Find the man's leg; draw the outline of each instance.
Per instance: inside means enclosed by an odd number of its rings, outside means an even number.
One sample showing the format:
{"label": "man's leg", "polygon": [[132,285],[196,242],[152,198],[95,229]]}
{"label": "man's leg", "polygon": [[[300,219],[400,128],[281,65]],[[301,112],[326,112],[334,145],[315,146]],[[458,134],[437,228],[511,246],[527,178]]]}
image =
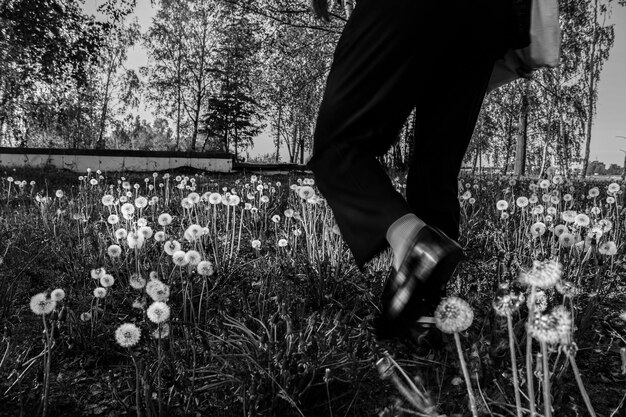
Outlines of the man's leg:
{"label": "man's leg", "polygon": [[416,47],[426,28],[416,23],[429,15],[428,6],[414,0],[360,0],[346,26],[338,43],[318,117],[314,139],[313,157],[308,164],[315,174],[316,183],[332,209],[338,225],[360,268],[388,245],[386,234],[391,224],[411,211],[405,200],[394,188],[386,172],[376,159],[376,155],[383,155],[395,140],[402,125],[414,104],[416,79],[420,71],[416,59]]}
{"label": "man's leg", "polygon": [[494,24],[486,14],[477,13],[473,7],[458,24],[459,33],[464,35],[457,38],[453,53],[441,56],[438,65],[425,77],[432,82],[420,84],[418,95],[414,155],[407,178],[407,200],[414,213],[428,224],[437,227],[454,240],[459,240],[460,207],[458,197],[458,176],[465,153],[473,133],[496,57],[502,48],[489,24]]}

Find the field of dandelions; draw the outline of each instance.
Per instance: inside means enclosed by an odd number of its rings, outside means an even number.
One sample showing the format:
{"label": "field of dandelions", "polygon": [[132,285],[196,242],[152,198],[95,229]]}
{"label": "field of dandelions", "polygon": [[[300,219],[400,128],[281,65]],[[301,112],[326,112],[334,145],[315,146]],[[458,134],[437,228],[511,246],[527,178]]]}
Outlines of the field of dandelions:
{"label": "field of dandelions", "polygon": [[[273,176],[249,173],[214,175],[187,171],[153,174],[49,171],[24,169],[0,172],[0,416],[456,416],[624,416],[626,412],[626,272],[624,186],[619,183],[569,180],[557,175],[547,179],[515,179],[503,177],[463,177],[458,184],[462,218],[460,240],[466,255],[448,286],[448,296],[436,310],[435,321],[443,336],[443,349],[431,351],[413,343],[376,343],[371,324],[392,258],[388,250],[368,264],[365,273],[356,268],[330,210],[310,175],[296,173]],[[404,177],[395,177],[394,184],[403,193]]]}

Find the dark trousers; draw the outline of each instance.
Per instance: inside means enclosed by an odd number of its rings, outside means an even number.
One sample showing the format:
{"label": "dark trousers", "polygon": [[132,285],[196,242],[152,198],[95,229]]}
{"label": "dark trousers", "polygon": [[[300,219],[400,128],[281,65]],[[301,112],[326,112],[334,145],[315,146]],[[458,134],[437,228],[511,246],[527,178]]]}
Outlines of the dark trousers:
{"label": "dark trousers", "polygon": [[[390,225],[401,216],[413,212],[428,224],[438,227],[453,239],[458,239],[460,214],[458,195],[458,175],[465,152],[472,135],[495,60],[505,49],[489,6],[490,1],[359,0],[338,41],[316,125],[313,154],[307,166],[313,171],[318,188],[330,206],[343,236],[361,270],[367,262],[388,246],[386,232]],[[375,157],[384,155],[398,137],[398,132],[414,106],[417,112],[414,153],[407,179],[407,201],[393,188],[390,178]]]}

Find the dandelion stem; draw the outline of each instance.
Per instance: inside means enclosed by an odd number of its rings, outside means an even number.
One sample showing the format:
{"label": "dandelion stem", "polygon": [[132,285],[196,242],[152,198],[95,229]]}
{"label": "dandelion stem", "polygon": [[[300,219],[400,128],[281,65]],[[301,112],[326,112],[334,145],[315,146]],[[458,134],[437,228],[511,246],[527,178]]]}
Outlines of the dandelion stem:
{"label": "dandelion stem", "polygon": [[529,302],[529,312],[526,335],[527,340],[526,351],[526,364],[527,382],[529,403],[530,413],[531,417],[536,417],[535,401],[533,369],[532,368],[533,361],[532,360],[532,338],[529,334],[529,330],[534,316],[535,298],[536,286],[532,284]]}
{"label": "dandelion stem", "polygon": [[597,417],[591,403],[590,399],[585,389],[581,378],[580,373],[575,360],[574,355],[568,352],[568,356],[575,378],[584,401],[589,413],[591,417]]}
{"label": "dandelion stem", "polygon": [[472,391],[472,386],[469,373],[467,367],[464,357],[460,339],[458,332],[454,332],[454,336],[458,354],[461,366],[465,380],[470,403],[470,406],[473,417],[478,417],[476,402],[474,395]]}
{"label": "dandelion stem", "polygon": [[521,406],[521,402],[519,384],[517,370],[516,356],[515,347],[515,341],[513,331],[512,318],[510,313],[506,314],[507,320],[507,324],[508,330],[509,342],[511,361],[511,366],[513,378],[514,392],[515,396],[517,417],[522,417]]}
{"label": "dandelion stem", "polygon": [[543,372],[542,370],[544,384],[543,388],[544,406],[544,417],[552,417],[551,410],[550,385],[550,371],[549,366],[547,344],[544,340],[540,342],[541,347],[543,362]]}

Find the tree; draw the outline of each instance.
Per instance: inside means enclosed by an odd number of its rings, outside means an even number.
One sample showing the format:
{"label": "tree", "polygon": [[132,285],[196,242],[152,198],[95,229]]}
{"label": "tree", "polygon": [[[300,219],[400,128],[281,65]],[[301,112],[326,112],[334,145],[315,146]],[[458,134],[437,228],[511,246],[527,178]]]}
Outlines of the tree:
{"label": "tree", "polygon": [[217,33],[216,59],[214,64],[218,75],[215,85],[219,87],[209,96],[206,110],[203,116],[202,132],[207,135],[203,148],[210,142],[222,144],[218,147],[225,151],[230,151],[231,143],[236,156],[252,144],[252,139],[261,132],[262,125],[260,121],[261,105],[254,85],[259,76],[259,63],[258,54],[260,46],[258,40],[260,26],[241,9],[227,4],[220,12],[221,26]]}

